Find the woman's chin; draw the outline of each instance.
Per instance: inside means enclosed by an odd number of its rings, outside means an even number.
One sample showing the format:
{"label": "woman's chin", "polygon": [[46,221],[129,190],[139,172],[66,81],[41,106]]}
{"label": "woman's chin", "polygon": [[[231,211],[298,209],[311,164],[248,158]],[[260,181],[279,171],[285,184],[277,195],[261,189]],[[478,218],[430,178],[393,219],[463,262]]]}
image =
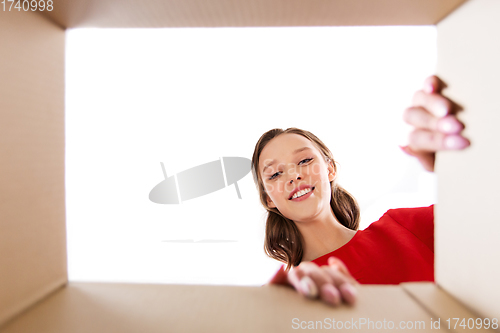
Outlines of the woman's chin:
{"label": "woman's chin", "polygon": [[296,214],[295,213],[294,218],[290,219],[294,221],[294,222],[298,222],[305,223],[311,222],[315,220],[321,215],[320,212],[316,211],[310,211],[312,212],[303,211],[305,212],[301,212],[301,214]]}
{"label": "woman's chin", "polygon": [[299,222],[310,222],[316,220],[322,216],[326,215],[331,214],[331,207],[328,202],[328,205],[318,205],[314,207],[310,206],[311,207],[303,207],[300,212],[299,212],[295,214],[291,214],[295,217],[291,219],[291,220]]}

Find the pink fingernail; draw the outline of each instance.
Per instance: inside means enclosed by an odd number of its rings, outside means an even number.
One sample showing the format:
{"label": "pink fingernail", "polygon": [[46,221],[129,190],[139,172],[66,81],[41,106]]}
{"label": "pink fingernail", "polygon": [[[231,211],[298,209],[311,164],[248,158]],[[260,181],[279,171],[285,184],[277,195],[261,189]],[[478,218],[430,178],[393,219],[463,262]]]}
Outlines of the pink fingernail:
{"label": "pink fingernail", "polygon": [[300,280],[300,288],[303,294],[309,298],[316,298],[318,295],[318,290],[316,286],[310,277],[306,276]]}
{"label": "pink fingernail", "polygon": [[330,285],[327,285],[327,287],[324,287],[323,292],[324,292],[328,302],[334,306],[336,306],[340,305],[341,301],[341,297],[338,291],[339,290],[334,289],[334,287]]}
{"label": "pink fingernail", "polygon": [[345,284],[344,288],[346,288],[344,289],[354,297],[357,295],[357,290],[350,284]]}
{"label": "pink fingernail", "polygon": [[447,105],[441,103],[437,105],[435,109],[435,115],[438,117],[443,117],[447,115],[449,110]]}
{"label": "pink fingernail", "polygon": [[460,132],[463,128],[463,126],[457,121],[450,117],[447,117],[440,119],[438,123],[438,128],[441,132],[446,133],[452,134]]}
{"label": "pink fingernail", "polygon": [[466,139],[458,135],[450,135],[445,138],[444,142],[445,148],[453,150],[456,150],[465,148],[470,145],[469,141]]}
{"label": "pink fingernail", "polygon": [[355,301],[357,296],[357,290],[352,285],[348,283],[345,283],[339,287],[342,288],[342,289],[347,295],[348,296],[346,300],[349,304],[354,304]]}

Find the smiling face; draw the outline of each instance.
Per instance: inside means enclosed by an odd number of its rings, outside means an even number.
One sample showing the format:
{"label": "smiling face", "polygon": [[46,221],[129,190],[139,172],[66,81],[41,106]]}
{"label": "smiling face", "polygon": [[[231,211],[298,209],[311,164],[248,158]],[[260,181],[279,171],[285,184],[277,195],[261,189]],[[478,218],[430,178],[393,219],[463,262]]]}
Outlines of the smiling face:
{"label": "smiling face", "polygon": [[306,222],[332,213],[330,204],[331,196],[331,187],[330,183],[335,177],[335,170],[331,161],[327,162],[324,156],[311,141],[302,135],[287,133],[273,138],[262,150],[259,160],[259,172],[267,197],[267,205],[271,208],[276,208],[286,217],[296,222]]}

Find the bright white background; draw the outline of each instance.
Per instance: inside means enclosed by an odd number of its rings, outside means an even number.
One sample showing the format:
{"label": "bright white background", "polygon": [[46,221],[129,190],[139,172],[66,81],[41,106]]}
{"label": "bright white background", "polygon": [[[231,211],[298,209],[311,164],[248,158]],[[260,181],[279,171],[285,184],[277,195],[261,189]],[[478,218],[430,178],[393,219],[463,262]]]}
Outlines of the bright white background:
{"label": "bright white background", "polygon": [[[238,199],[234,186],[176,205],[158,205],[148,200],[149,191],[164,178],[159,162],[164,162],[168,176],[224,156],[251,157],[256,141],[266,131],[273,128],[299,127],[311,131],[329,146],[340,165],[338,182],[358,199],[362,211],[361,230],[377,219],[389,208],[428,205],[435,202],[435,176],[424,171],[417,162],[400,151],[398,144],[404,144],[409,129],[401,119],[403,110],[409,105],[413,92],[420,88],[424,78],[433,73],[436,60],[436,33],[434,27],[323,27],[316,28],[125,29],[78,29],[67,32],[66,70],[66,168],[68,258],[69,280],[259,285],[264,284],[280,264],[266,257],[263,251],[265,216],[250,174],[239,181],[242,200]],[[184,239],[233,241],[222,243],[174,243],[166,241]]]}

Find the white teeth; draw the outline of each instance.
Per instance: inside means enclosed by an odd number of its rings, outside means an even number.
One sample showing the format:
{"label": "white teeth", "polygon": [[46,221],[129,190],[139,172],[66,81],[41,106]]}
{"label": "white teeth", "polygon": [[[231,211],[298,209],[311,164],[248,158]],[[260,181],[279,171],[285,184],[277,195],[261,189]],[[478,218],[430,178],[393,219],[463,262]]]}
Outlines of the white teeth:
{"label": "white teeth", "polygon": [[292,199],[294,199],[302,196],[310,192],[311,190],[311,188],[307,188],[307,189],[302,190],[295,193],[292,197]]}

